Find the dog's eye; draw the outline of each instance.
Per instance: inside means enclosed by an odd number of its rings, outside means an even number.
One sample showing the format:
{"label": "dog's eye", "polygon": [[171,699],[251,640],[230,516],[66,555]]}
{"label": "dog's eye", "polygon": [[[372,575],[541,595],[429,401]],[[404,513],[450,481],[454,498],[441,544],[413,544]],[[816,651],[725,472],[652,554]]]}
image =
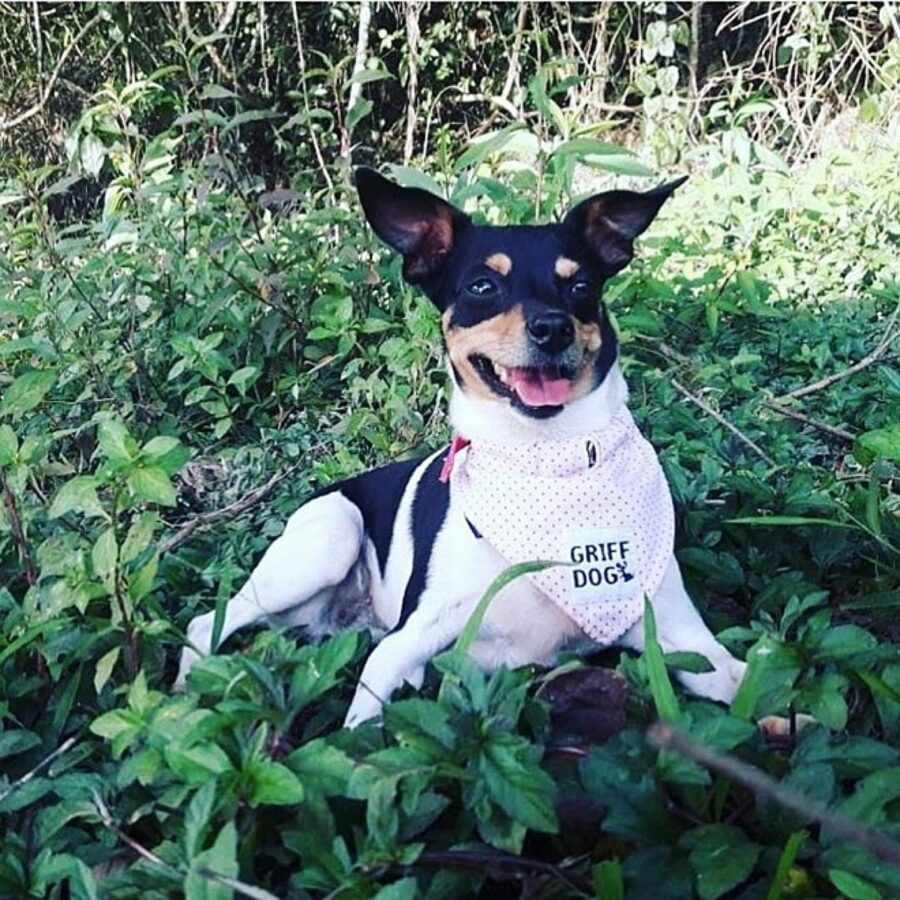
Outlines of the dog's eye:
{"label": "dog's eye", "polygon": [[589,296],[593,290],[591,283],[584,279],[580,279],[571,284],[570,291],[573,296],[581,298]]}
{"label": "dog's eye", "polygon": [[483,277],[477,279],[468,285],[467,291],[474,296],[479,297],[486,297],[496,293],[497,288],[494,282],[490,278]]}

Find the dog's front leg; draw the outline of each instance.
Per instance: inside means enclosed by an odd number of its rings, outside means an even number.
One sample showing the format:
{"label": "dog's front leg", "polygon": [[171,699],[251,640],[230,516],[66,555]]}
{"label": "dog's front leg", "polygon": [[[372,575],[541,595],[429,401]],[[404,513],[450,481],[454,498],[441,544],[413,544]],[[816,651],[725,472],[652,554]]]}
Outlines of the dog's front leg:
{"label": "dog's front leg", "polygon": [[[677,677],[688,690],[697,695],[730,704],[744,675],[746,664],[732,656],[715,638],[698,613],[685,589],[677,563],[673,555],[662,584],[653,601],[659,644],[664,652],[686,651],[699,653],[706,657],[713,667],[713,671],[705,673],[678,672]],[[644,624],[642,620],[623,636],[622,644],[635,650],[644,650]]]}
{"label": "dog's front leg", "polygon": [[425,664],[454,640],[462,630],[475,605],[475,598],[471,597],[455,602],[436,598],[432,592],[425,591],[418,607],[401,628],[385,636],[371,654],[366,662],[344,723],[346,727],[352,728],[380,714],[383,704],[388,701],[393,691],[406,681],[417,687],[421,686]]}

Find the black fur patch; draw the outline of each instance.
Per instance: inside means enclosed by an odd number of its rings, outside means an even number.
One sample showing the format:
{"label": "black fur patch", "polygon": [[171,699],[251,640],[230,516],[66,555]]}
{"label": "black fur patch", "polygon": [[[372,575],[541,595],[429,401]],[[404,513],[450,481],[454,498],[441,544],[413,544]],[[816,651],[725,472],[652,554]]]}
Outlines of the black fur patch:
{"label": "black fur patch", "polygon": [[394,630],[401,629],[417,607],[421,596],[427,586],[428,570],[436,537],[446,518],[449,502],[449,483],[439,480],[445,459],[439,454],[427,467],[418,481],[412,507],[411,523],[413,540],[413,564],[411,574],[404,593],[399,620]]}
{"label": "black fur patch", "polygon": [[382,577],[384,573],[399,506],[410,478],[415,470],[422,462],[422,457],[387,465],[358,475],[323,490],[321,495],[338,491],[358,507],[362,515],[366,533],[374,544]]}

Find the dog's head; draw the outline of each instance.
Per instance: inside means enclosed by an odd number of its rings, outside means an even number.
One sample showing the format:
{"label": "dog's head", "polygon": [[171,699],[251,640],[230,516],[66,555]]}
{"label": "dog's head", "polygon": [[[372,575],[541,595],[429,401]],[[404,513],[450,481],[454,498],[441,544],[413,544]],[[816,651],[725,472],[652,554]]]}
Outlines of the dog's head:
{"label": "dog's head", "polygon": [[594,391],[603,381],[616,359],[616,337],[599,299],[605,281],[628,264],[633,255],[633,241],[649,224],[683,178],[646,192],[612,191],[591,196],[570,210],[561,223],[552,225],[495,227],[474,225],[464,213],[426,190],[399,187],[369,168],[356,171],[356,184],[366,217],[378,236],[402,254],[404,279],[420,286],[441,312],[444,338],[456,382],[469,397],[504,405],[533,420],[553,418],[572,402]]}

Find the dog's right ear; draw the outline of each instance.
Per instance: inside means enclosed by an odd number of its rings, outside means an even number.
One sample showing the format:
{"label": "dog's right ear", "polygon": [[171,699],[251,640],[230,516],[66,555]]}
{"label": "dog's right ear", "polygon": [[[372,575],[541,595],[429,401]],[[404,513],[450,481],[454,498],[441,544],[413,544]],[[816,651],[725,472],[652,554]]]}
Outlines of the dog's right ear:
{"label": "dog's right ear", "polygon": [[467,216],[438,197],[422,189],[400,187],[370,168],[360,167],[355,171],[355,183],[366,218],[379,238],[403,255],[403,276],[409,283],[417,283],[425,281],[437,272],[453,248],[458,231],[470,223]]}

